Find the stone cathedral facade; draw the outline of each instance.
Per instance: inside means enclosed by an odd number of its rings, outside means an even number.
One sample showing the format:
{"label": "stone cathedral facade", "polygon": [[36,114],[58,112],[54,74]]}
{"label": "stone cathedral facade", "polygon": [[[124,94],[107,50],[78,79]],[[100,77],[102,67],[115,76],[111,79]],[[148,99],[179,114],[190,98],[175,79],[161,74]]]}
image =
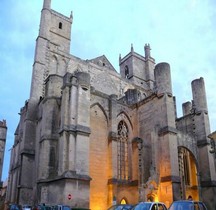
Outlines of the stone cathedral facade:
{"label": "stone cathedral facade", "polygon": [[172,91],[170,67],[168,63],[156,63],[151,56],[149,43],[144,46],[144,55],[137,54],[131,45],[131,51],[124,57],[119,57],[120,70],[116,71],[105,55],[92,59],[84,60],[70,54],[72,15],[67,17],[51,9],[51,0],[44,0],[41,16],[40,28],[37,40],[34,61],[30,97],[20,112],[20,120],[15,135],[15,139],[11,154],[7,200],[14,203],[35,205],[41,203],[52,205],[57,204],[64,204],[75,207],[83,207],[95,210],[105,210],[114,203],[134,203],[150,200],[155,201],[159,200],[169,206],[173,200],[185,199],[191,194],[195,200],[203,200],[210,209],[215,209],[216,180],[215,157],[210,151],[210,128],[204,82],[202,77],[191,82],[193,99],[183,104],[183,116],[178,118],[176,114],[176,103]]}

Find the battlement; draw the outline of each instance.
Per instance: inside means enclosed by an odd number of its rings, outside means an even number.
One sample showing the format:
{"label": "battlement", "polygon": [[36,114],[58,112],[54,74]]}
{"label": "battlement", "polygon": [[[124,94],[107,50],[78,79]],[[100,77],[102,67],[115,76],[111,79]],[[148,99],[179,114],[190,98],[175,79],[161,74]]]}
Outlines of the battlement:
{"label": "battlement", "polygon": [[73,18],[73,14],[71,11],[70,17],[68,17],[54,10],[51,10],[51,13],[56,16],[64,20],[68,21],[72,23]]}
{"label": "battlement", "polygon": [[119,57],[119,61],[120,71],[121,77],[126,79],[141,87],[142,87],[147,90],[153,90],[154,86],[154,79],[155,81],[154,74],[155,60],[151,57],[150,52],[150,45],[148,44],[147,43],[144,47],[144,55],[141,55],[135,52],[134,49],[133,45],[131,43],[131,49],[129,53],[125,56],[122,58],[120,54]]}
{"label": "battlement", "polygon": [[135,52],[130,53],[132,52],[129,52],[129,53],[122,58],[121,59],[121,55],[120,53],[119,60],[119,65],[120,65],[128,59],[133,56],[140,60],[145,61],[145,57]]}
{"label": "battlement", "polygon": [[144,56],[139,54],[134,51],[134,48],[132,43],[131,46],[131,51],[122,58],[120,53],[119,58],[119,65],[120,65],[128,59],[133,56],[143,61],[148,61],[146,60],[151,59],[154,63],[155,61],[155,59],[151,57],[150,50],[151,50],[150,45],[151,44],[145,44],[144,49]]}

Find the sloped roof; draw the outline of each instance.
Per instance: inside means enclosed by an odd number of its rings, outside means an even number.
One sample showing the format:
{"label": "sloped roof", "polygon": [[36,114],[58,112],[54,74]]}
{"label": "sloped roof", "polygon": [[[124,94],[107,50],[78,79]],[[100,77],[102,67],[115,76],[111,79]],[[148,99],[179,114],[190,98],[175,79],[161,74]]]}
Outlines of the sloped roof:
{"label": "sloped roof", "polygon": [[208,137],[214,140],[216,140],[216,131],[212,132],[211,135],[210,133]]}
{"label": "sloped roof", "polygon": [[100,56],[90,60],[87,61],[90,62],[91,62],[99,66],[108,68],[109,69],[116,72],[115,68],[114,68],[108,59],[107,59],[105,55],[101,55],[103,56]]}

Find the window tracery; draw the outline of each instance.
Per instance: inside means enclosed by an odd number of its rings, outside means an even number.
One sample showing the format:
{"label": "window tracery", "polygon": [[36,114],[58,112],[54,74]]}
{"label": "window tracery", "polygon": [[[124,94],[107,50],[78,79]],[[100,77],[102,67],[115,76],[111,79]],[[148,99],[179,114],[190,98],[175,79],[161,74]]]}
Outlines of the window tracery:
{"label": "window tracery", "polygon": [[120,122],[118,125],[118,138],[117,142],[118,152],[118,179],[121,180],[128,180],[129,176],[128,167],[129,163],[128,158],[128,129],[126,124],[124,121],[120,121]]}

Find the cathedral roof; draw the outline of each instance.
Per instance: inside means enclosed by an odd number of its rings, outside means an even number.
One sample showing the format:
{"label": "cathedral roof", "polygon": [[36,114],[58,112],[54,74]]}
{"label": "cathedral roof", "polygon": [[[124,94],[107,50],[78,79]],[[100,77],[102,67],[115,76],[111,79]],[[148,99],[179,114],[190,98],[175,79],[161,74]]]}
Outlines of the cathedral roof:
{"label": "cathedral roof", "polygon": [[87,61],[93,63],[100,66],[105,67],[111,70],[116,72],[115,68],[114,68],[110,62],[106,57],[106,56],[104,55],[97,57],[93,59]]}
{"label": "cathedral roof", "polygon": [[216,131],[212,132],[211,135],[210,133],[208,137],[212,139],[212,140],[216,140]]}

